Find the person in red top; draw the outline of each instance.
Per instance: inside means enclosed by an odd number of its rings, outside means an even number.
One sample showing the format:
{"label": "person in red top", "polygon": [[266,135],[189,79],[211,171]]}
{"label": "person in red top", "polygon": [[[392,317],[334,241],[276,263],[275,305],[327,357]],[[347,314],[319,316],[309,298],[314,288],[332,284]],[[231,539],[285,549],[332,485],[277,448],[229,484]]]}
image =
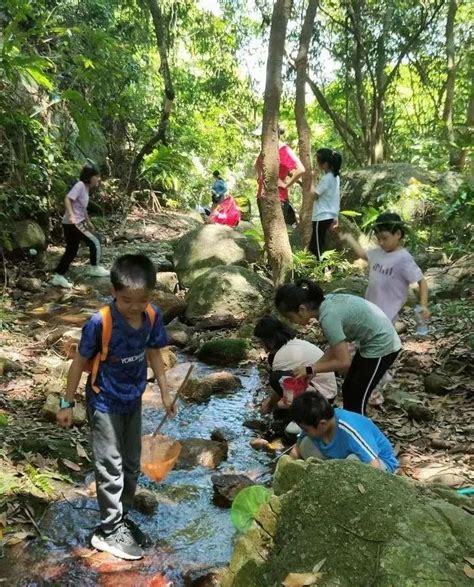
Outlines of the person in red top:
{"label": "person in red top", "polygon": [[237,226],[241,218],[240,212],[234,199],[228,191],[227,183],[221,178],[218,172],[214,172],[214,177],[217,177],[212,187],[212,196],[213,206],[207,223],[212,223],[226,225],[232,227]]}
{"label": "person in red top", "polygon": [[[306,171],[300,160],[291,148],[279,139],[279,179],[278,182],[279,196],[286,224],[293,225],[296,223],[296,216],[294,210],[289,202],[289,189],[301,176]],[[254,167],[258,182],[257,201],[260,210],[260,199],[263,194],[264,185],[263,166],[263,157],[261,152],[255,163]],[[285,133],[280,127],[278,131],[279,138]],[[257,130],[261,135],[261,129]]]}

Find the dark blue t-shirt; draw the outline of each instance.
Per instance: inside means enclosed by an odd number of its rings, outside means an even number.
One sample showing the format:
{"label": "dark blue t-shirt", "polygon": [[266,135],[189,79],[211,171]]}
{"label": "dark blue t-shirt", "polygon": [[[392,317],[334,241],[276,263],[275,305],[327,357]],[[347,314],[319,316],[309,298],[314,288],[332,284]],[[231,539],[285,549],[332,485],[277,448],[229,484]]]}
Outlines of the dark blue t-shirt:
{"label": "dark blue t-shirt", "polygon": [[[145,312],[142,326],[138,329],[133,328],[119,312],[114,302],[111,306],[112,324],[112,332],[107,359],[101,362],[95,384],[100,388],[100,393],[94,392],[91,387],[89,378],[86,387],[86,397],[91,408],[104,412],[123,414],[133,411],[146,387],[147,364],[146,353],[146,348],[160,348],[168,345],[168,339],[160,310],[153,305],[156,315],[153,326]],[[79,350],[80,356],[91,360],[101,349],[102,333],[102,319],[100,313],[95,313],[83,327]]]}
{"label": "dark blue t-shirt", "polygon": [[[389,472],[393,473],[398,467],[398,462],[391,444],[389,440],[371,420],[365,416],[336,407],[335,412],[336,424],[335,435],[329,444],[324,443],[323,439],[315,438],[310,439],[324,456],[330,459],[344,459],[354,453],[364,464],[376,459],[383,461]],[[300,434],[299,443],[304,438],[305,434]]]}

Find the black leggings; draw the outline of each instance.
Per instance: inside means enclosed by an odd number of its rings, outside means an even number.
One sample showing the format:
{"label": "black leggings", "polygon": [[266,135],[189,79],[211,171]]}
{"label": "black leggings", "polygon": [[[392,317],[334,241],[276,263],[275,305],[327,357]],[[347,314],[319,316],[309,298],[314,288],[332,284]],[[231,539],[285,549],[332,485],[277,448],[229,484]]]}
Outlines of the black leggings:
{"label": "black leggings", "polygon": [[[285,224],[291,226],[297,222],[296,214],[294,210],[289,201],[281,201],[281,205],[284,218]],[[257,198],[257,204],[260,215],[260,219],[262,216],[262,208],[260,198]]]}
{"label": "black leggings", "polygon": [[70,224],[63,224],[64,233],[66,244],[66,249],[55,271],[56,274],[64,275],[77,254],[81,240],[88,245],[90,253],[90,264],[94,266],[99,264],[101,253],[101,247],[99,239],[91,232],[86,228],[84,222],[78,225]]}
{"label": "black leggings", "polygon": [[326,249],[325,250],[326,233],[333,223],[335,219],[326,219],[328,220],[313,221],[313,227],[312,234],[309,246],[309,250],[320,260],[322,255]]}
{"label": "black leggings", "polygon": [[342,386],[343,404],[344,409],[365,415],[367,403],[372,392],[387,370],[393,363],[397,357],[400,351],[395,352],[378,358],[363,358],[357,350]]}

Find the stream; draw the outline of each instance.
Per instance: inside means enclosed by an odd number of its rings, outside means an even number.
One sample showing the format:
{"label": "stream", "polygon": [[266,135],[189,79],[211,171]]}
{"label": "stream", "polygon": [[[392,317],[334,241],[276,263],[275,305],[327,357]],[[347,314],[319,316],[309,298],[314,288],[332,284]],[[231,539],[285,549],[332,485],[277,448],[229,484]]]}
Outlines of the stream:
{"label": "stream", "polygon": [[[133,518],[152,539],[155,545],[145,551],[145,557],[139,561],[120,561],[104,553],[98,553],[88,547],[89,537],[99,521],[96,500],[78,495],[51,504],[41,522],[40,529],[43,537],[11,547],[0,561],[0,583],[14,586],[72,585],[81,587],[92,586],[180,587],[190,584],[190,577],[205,575],[208,569],[225,566],[230,560],[236,530],[231,524],[230,510],[217,507],[212,502],[213,489],[210,477],[216,473],[234,472],[246,473],[253,477],[268,471],[269,455],[252,450],[249,443],[255,433],[243,426],[243,421],[253,415],[255,395],[261,384],[257,366],[247,365],[243,368],[227,369],[242,380],[242,388],[229,395],[214,396],[204,404],[181,403],[177,417],[166,422],[161,432],[177,439],[192,438],[210,438],[211,432],[217,428],[221,429],[229,443],[228,457],[214,470],[200,467],[189,470],[173,470],[163,482],[157,484],[141,474],[138,487],[152,490],[158,498],[158,508],[151,517],[133,511]],[[143,412],[143,434],[152,432],[161,418],[163,410],[144,403]],[[195,366],[194,377],[218,371],[191,358]],[[94,479],[91,473],[86,480],[84,488]],[[186,356],[179,355],[180,364],[190,359]]]}

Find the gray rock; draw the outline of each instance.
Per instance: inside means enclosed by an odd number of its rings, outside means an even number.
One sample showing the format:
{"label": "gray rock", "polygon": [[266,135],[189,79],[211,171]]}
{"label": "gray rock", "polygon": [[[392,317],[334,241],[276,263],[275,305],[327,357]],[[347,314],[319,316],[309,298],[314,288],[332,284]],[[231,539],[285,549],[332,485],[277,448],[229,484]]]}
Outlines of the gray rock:
{"label": "gray rock", "polygon": [[213,486],[213,501],[217,506],[225,508],[230,508],[235,497],[241,490],[255,484],[249,477],[239,474],[224,474],[222,475],[212,475],[211,479]]}
{"label": "gray rock", "polygon": [[184,299],[170,293],[162,291],[158,291],[153,293],[153,301],[160,309],[162,311],[165,324],[167,324],[175,318],[184,315],[186,308],[186,303]]}
{"label": "gray rock", "polygon": [[236,266],[221,266],[209,270],[194,281],[186,296],[186,318],[192,323],[198,323],[211,327],[217,323],[226,324],[230,321],[234,323],[249,319],[262,313],[271,306],[273,287],[271,283],[251,270]]}
{"label": "gray rock", "polygon": [[46,236],[41,226],[32,220],[24,220],[13,223],[13,239],[17,249],[35,249],[38,251],[43,251],[46,247]]}
{"label": "gray rock", "polygon": [[228,447],[227,443],[204,439],[194,438],[180,440],[182,449],[176,465],[176,469],[188,469],[200,466],[212,469],[215,469],[221,462],[227,458]]}
{"label": "gray rock", "polygon": [[380,587],[452,584],[461,587],[472,584],[463,569],[463,558],[473,543],[474,522],[467,510],[469,499],[456,506],[443,499],[441,494],[398,476],[381,472],[359,462],[339,460],[301,462],[282,456],[274,476],[279,479],[279,491],[257,512],[255,525],[237,539],[229,566],[221,581],[221,587],[260,587],[264,585],[281,585],[289,573],[309,573],[325,558],[318,585],[346,587],[371,584],[375,576]]}
{"label": "gray rock", "polygon": [[228,372],[216,372],[199,378],[190,378],[186,387],[181,394],[184,399],[198,403],[205,401],[215,394],[228,393],[232,392],[241,386],[241,380]]}
{"label": "gray rock", "polygon": [[15,286],[24,291],[33,292],[37,292],[42,290],[43,286],[43,282],[37,278],[22,277],[16,280]]}
{"label": "gray rock", "polygon": [[134,509],[146,515],[150,515],[154,514],[158,506],[158,501],[156,495],[152,491],[144,489],[140,489],[135,493],[133,505]]}
{"label": "gray rock", "polygon": [[470,289],[474,280],[474,252],[462,257],[449,266],[429,268],[425,273],[425,277],[430,293],[430,298],[456,298],[466,289]]}
{"label": "gray rock", "polygon": [[234,230],[228,227],[214,224],[208,224],[188,233],[181,238],[175,250],[174,257],[175,268],[181,284],[186,287],[190,286],[196,278],[202,275],[208,270],[216,266],[229,265],[247,266],[259,259],[260,251],[255,242]]}
{"label": "gray rock", "polygon": [[177,273],[166,271],[156,273],[157,289],[168,292],[173,294],[177,292],[178,286],[178,278]]}
{"label": "gray rock", "polygon": [[431,373],[424,378],[425,391],[430,394],[439,395],[446,395],[453,383],[450,378],[442,374],[435,373]]}

